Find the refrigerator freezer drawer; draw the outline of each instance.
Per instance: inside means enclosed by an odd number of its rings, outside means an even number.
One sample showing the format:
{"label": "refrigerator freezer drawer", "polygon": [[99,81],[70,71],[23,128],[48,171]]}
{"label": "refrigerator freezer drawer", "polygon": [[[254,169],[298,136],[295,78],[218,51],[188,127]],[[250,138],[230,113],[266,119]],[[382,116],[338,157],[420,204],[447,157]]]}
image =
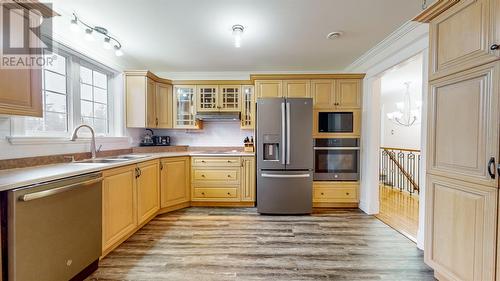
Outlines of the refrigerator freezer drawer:
{"label": "refrigerator freezer drawer", "polygon": [[294,171],[260,171],[257,180],[257,204],[258,212],[264,214],[308,214],[312,212],[312,185],[313,175],[312,171],[304,171],[300,172]]}

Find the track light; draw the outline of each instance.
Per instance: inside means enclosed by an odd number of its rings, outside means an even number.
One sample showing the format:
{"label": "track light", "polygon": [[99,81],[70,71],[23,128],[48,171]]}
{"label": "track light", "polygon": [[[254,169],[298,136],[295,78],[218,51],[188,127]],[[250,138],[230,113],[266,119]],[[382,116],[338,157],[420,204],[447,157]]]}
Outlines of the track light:
{"label": "track light", "polygon": [[85,33],[84,38],[89,41],[94,41],[95,39],[94,34],[101,35],[103,36],[103,48],[109,50],[115,49],[114,50],[116,56],[123,56],[124,54],[122,50],[122,46],[120,42],[109,34],[107,29],[103,27],[90,25],[83,21],[73,12],[73,17],[70,22],[71,24],[71,30],[76,31],[81,31],[83,26],[84,30],[85,28]]}
{"label": "track light", "polygon": [[123,51],[122,51],[120,46],[116,46],[116,45],[114,46],[115,50],[115,55],[119,57],[124,55]]}
{"label": "track light", "polygon": [[111,42],[109,41],[111,41],[110,37],[106,37],[105,36],[103,45],[104,49],[111,50],[112,48]]}

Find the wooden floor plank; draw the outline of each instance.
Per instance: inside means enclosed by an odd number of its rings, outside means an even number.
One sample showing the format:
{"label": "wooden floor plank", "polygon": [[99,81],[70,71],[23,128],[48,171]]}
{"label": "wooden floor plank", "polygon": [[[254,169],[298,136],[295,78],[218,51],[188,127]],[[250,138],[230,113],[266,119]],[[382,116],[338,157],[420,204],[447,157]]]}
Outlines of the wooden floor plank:
{"label": "wooden floor plank", "polygon": [[88,280],[354,280],[434,280],[432,270],[423,263],[423,253],[410,241],[372,216],[367,215],[358,210],[320,210],[309,216],[262,216],[257,213],[255,208],[190,208],[159,216],[150,222],[101,261],[98,269]]}

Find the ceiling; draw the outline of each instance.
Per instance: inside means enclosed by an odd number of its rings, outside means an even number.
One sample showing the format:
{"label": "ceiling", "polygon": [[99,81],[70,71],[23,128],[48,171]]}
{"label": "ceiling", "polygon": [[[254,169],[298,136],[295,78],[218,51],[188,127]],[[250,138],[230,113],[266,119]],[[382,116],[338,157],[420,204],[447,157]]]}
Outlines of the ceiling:
{"label": "ceiling", "polygon": [[[121,41],[125,54],[124,59],[131,60],[136,67],[149,69],[156,72],[167,71],[189,72],[232,71],[340,71],[399,27],[420,12],[421,0],[232,0],[150,0],[146,1],[132,0],[54,0],[54,9],[64,16],[53,25],[69,25],[73,10],[83,19],[95,25],[104,26]],[[234,48],[231,27],[234,23],[245,26],[241,48]],[[333,31],[341,31],[345,34],[337,40],[327,40],[326,35]],[[100,42],[83,42],[87,44],[95,44],[98,49]]]}

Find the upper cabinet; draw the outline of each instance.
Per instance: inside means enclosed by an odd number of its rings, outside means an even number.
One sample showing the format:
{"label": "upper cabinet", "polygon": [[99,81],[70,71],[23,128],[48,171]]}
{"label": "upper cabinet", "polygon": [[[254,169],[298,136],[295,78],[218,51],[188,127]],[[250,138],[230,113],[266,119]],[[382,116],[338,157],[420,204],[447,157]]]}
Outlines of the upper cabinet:
{"label": "upper cabinet", "polygon": [[255,81],[255,89],[257,98],[272,98],[283,97],[282,88],[282,84],[283,84],[281,80],[259,80]]}
{"label": "upper cabinet", "polygon": [[241,85],[198,85],[197,88],[198,97],[197,102],[197,112],[217,112],[221,111],[232,112],[236,112],[240,111],[241,89]]}
{"label": "upper cabinet", "polygon": [[315,109],[328,109],[334,107],[335,101],[335,80],[313,80],[311,84],[312,84],[312,90],[313,104]]}
{"label": "upper cabinet", "polygon": [[[43,113],[42,109],[43,105],[42,98],[42,69],[4,69],[0,70],[0,114],[42,117]],[[24,30],[16,30],[19,26],[6,27],[2,30],[8,30],[11,28],[10,32],[12,36],[26,34],[31,31],[28,26],[28,19],[25,17],[25,25],[21,28]],[[22,11],[22,7],[15,3],[8,3],[14,8],[11,12],[21,18],[24,17],[15,11]],[[26,54],[39,55],[26,47]],[[29,14],[33,16],[38,16],[33,13]],[[30,40],[36,37],[31,36]],[[6,8],[7,4],[2,7]],[[31,41],[29,45],[33,43]]]}
{"label": "upper cabinet", "polygon": [[174,128],[193,129],[199,129],[200,125],[196,118],[196,86],[192,85],[174,85],[174,99],[173,110],[174,114],[173,123]]}
{"label": "upper cabinet", "polygon": [[331,80],[323,79],[321,80],[313,80],[311,83],[312,94],[314,107],[316,109],[361,109],[361,79],[339,79]]}
{"label": "upper cabinet", "polygon": [[255,129],[255,103],[254,86],[250,85],[242,85],[241,112],[241,129]]}
{"label": "upper cabinet", "polygon": [[284,97],[293,98],[306,98],[311,97],[310,93],[310,89],[311,85],[310,80],[284,80],[283,83],[283,91],[284,89],[283,95]]}
{"label": "upper cabinet", "polygon": [[429,79],[433,80],[451,74],[478,66],[498,59],[500,52],[500,17],[497,15],[499,10],[500,1],[496,0],[466,0],[459,2],[431,21],[430,26],[430,66]]}
{"label": "upper cabinet", "polygon": [[127,127],[144,128],[172,128],[172,85],[165,80],[161,79],[146,71],[132,71],[130,72],[125,72],[126,109],[126,121]]}

